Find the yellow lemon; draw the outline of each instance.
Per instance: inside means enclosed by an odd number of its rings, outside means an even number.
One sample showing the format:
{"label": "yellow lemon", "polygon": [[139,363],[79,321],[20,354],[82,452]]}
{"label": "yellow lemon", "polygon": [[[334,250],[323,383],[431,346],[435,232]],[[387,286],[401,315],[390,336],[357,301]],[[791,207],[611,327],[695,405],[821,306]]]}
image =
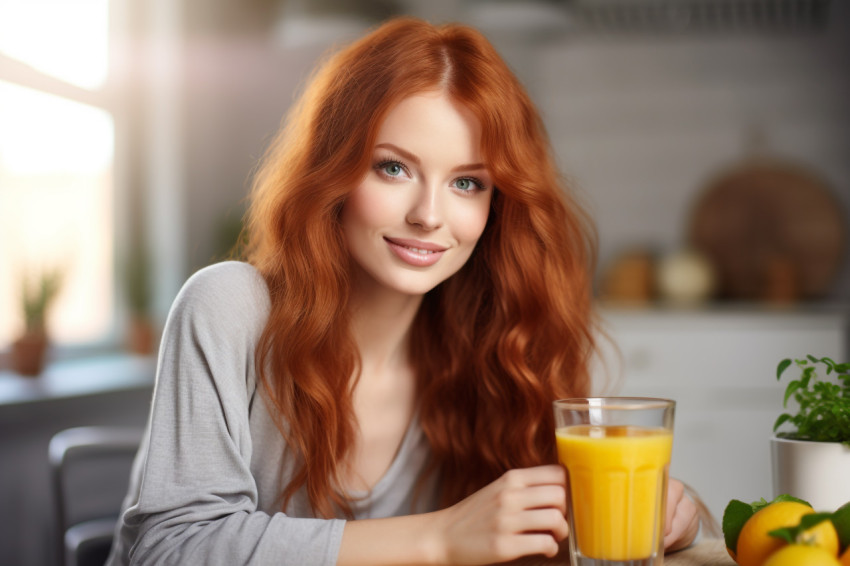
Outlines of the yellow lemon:
{"label": "yellow lemon", "polygon": [[830,520],[826,520],[803,532],[797,538],[795,542],[806,545],[820,547],[827,551],[834,557],[838,556],[839,550],[839,538],[836,530],[833,524]]}
{"label": "yellow lemon", "polygon": [[[798,525],[802,516],[813,512],[812,508],[805,504],[793,501],[783,501],[770,504],[760,510],[747,520],[740,532],[737,542],[737,563],[741,566],[761,566],[768,557],[787,543],[778,538],[768,535],[770,531],[785,527],[792,527]],[[837,550],[833,555],[837,555]]]}
{"label": "yellow lemon", "polygon": [[833,554],[823,548],[798,544],[790,544],[772,554],[762,566],[841,566]]}

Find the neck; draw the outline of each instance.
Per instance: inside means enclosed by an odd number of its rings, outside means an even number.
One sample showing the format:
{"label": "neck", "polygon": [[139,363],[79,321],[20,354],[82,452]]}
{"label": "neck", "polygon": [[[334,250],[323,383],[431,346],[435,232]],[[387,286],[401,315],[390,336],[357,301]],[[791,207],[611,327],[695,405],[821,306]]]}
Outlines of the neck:
{"label": "neck", "polygon": [[408,350],[411,326],[422,301],[422,296],[397,294],[376,291],[368,292],[361,290],[354,293],[352,299],[352,331],[361,357],[362,367],[362,378],[367,379],[371,376],[384,374],[385,369],[408,365]]}

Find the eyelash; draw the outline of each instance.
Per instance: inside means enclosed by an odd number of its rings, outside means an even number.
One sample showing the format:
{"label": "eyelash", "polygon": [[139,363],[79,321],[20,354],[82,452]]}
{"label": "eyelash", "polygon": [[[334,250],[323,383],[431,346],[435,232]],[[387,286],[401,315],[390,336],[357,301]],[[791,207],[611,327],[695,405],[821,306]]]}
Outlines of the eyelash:
{"label": "eyelash", "polygon": [[[388,175],[385,171],[385,167],[392,165],[398,165],[409,177],[410,171],[407,165],[403,162],[396,158],[388,158],[384,159],[380,159],[374,164],[373,168],[380,176],[393,181],[397,176]],[[487,186],[478,178],[473,176],[463,176],[453,180],[452,186],[460,180],[466,180],[472,183],[476,188],[465,190],[454,187],[460,192],[464,194],[471,193],[475,191],[483,191],[487,190]]]}

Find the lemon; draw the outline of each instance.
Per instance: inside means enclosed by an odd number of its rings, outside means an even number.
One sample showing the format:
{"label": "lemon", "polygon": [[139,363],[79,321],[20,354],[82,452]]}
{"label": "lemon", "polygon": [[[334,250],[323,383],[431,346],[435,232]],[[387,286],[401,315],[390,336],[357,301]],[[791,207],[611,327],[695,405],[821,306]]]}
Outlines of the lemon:
{"label": "lemon", "polygon": [[796,538],[796,542],[807,545],[820,547],[831,553],[833,557],[838,556],[839,550],[839,538],[836,530],[833,524],[830,520],[824,520],[813,527],[803,532]]}
{"label": "lemon", "polygon": [[[761,566],[770,555],[787,545],[785,541],[770,535],[769,532],[784,527],[792,527],[798,525],[801,517],[814,511],[810,506],[796,501],[780,501],[764,507],[749,518],[741,530],[737,541],[736,558],[739,566]],[[797,542],[821,548],[834,559],[838,554],[838,536],[832,523],[826,520],[799,535]]]}
{"label": "lemon", "polygon": [[762,566],[841,566],[833,554],[821,547],[798,544],[790,544],[772,554]]}

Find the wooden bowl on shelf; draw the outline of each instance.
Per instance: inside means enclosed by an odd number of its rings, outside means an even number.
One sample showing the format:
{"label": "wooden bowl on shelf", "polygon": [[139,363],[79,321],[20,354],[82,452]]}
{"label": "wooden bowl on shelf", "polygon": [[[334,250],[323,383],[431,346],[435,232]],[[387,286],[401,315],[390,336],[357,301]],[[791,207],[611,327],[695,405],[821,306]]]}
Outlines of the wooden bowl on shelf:
{"label": "wooden bowl on shelf", "polygon": [[710,258],[717,272],[720,297],[728,299],[785,302],[823,297],[830,290],[845,252],[847,233],[844,215],[830,188],[821,178],[802,166],[773,159],[750,159],[726,171],[710,182],[696,201],[689,226],[689,244]]}

